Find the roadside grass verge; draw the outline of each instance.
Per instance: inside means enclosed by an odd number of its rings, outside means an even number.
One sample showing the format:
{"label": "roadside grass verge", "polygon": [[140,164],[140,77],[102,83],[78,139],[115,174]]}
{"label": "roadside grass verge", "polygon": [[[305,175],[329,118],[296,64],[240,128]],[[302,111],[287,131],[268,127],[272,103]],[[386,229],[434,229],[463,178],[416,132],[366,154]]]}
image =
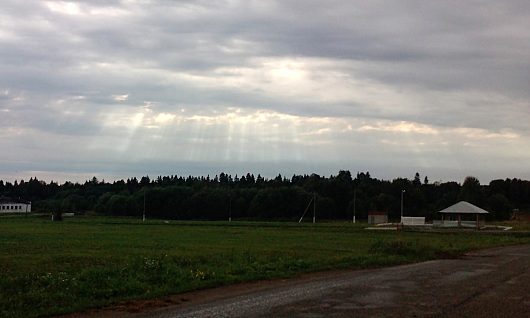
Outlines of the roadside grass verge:
{"label": "roadside grass verge", "polygon": [[0,218],[0,317],[35,317],[61,314],[133,299],[146,299],[198,289],[253,280],[294,276],[299,273],[332,269],[379,267],[420,261],[443,257],[456,257],[469,250],[497,246],[530,242],[530,234],[491,235],[486,233],[429,233],[365,231],[362,224],[328,223],[318,225],[274,222],[183,222],[151,220],[145,223],[131,218],[78,217],[59,222],[51,222],[44,218],[21,217],[17,218]]}

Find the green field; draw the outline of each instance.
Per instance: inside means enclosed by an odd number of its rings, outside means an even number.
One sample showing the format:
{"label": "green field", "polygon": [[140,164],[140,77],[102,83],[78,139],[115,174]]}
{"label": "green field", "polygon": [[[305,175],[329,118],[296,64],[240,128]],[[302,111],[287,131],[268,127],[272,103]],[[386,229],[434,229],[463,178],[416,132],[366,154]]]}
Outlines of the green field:
{"label": "green field", "polygon": [[152,298],[202,288],[258,279],[293,276],[297,273],[329,269],[377,267],[436,258],[457,256],[466,250],[502,245],[530,242],[530,234],[511,234],[497,235],[471,232],[457,233],[376,232],[363,230],[363,224],[331,223],[317,224],[230,222],[177,222],[149,221],[145,223],[133,219],[119,218],[68,218],[61,222],[52,222],[47,219],[34,217],[1,217],[0,222],[0,317],[28,317],[58,314],[111,304],[122,300]]}

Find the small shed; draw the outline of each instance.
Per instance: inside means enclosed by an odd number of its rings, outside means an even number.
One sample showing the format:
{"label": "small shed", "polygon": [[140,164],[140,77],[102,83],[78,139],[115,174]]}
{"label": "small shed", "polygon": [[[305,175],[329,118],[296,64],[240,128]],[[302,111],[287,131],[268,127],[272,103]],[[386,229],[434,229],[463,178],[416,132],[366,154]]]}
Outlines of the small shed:
{"label": "small shed", "polygon": [[388,213],[386,212],[374,211],[370,211],[372,212],[368,212],[368,224],[373,224],[388,223]]}
{"label": "small shed", "polygon": [[462,226],[462,216],[473,216],[476,221],[476,229],[480,229],[480,215],[484,215],[489,214],[489,212],[468,202],[464,201],[461,201],[449,207],[438,212],[442,217],[441,223],[444,224],[444,220],[452,217],[450,216],[456,216],[458,228]]}

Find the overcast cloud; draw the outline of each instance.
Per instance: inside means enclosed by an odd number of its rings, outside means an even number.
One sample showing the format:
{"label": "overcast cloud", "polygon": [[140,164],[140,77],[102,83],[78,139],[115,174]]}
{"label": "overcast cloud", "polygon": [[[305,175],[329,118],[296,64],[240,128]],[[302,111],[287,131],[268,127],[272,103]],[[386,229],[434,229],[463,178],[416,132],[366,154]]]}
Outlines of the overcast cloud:
{"label": "overcast cloud", "polygon": [[416,171],[433,179],[462,181],[466,175],[475,175],[484,183],[495,178],[516,177],[530,179],[530,2],[521,0],[497,1],[241,1],[235,0],[199,1],[27,1],[3,0],[0,5],[0,179],[11,180],[36,176],[49,180],[84,180],[94,175],[109,180],[130,176],[179,174],[210,175],[223,171],[235,174],[250,172],[267,176],[305,173],[334,174],[340,169],[371,172],[377,178],[412,177]]}

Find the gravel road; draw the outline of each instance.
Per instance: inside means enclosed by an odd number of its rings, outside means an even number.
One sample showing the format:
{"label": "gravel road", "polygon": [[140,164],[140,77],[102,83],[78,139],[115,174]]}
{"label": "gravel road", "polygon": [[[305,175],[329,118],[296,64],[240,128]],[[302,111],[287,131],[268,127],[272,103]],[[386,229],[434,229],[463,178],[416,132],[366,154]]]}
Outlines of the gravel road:
{"label": "gravel road", "polygon": [[127,302],[110,307],[65,315],[60,318],[122,318],[127,317],[144,318],[203,317],[302,317],[307,318],[328,317],[491,317],[530,318],[530,245],[515,246],[489,249],[470,253],[461,259],[439,260],[380,269],[313,273],[292,279],[252,282],[192,292],[151,300]]}
{"label": "gravel road", "polygon": [[182,299],[188,302],[133,315],[137,318],[202,317],[401,317],[530,317],[530,245],[524,245],[490,249],[471,253],[460,259],[430,261],[414,264],[380,269],[323,273],[302,278],[251,284],[243,288],[229,286],[207,291],[199,291],[186,296],[194,300]]}

